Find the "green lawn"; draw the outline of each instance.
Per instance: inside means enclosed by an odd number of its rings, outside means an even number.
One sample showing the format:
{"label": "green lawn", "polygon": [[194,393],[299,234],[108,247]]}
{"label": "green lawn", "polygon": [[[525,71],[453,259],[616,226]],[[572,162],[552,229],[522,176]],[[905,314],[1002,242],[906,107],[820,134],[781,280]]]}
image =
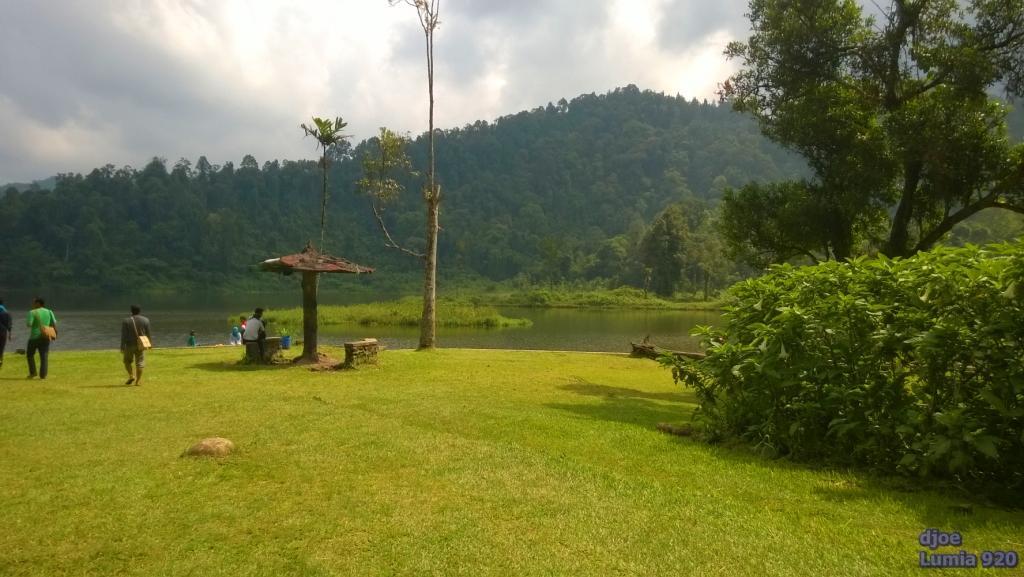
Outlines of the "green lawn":
{"label": "green lawn", "polygon": [[[1024,512],[1003,512],[937,492],[898,490],[859,474],[818,470],[668,436],[653,429],[657,422],[684,422],[693,397],[673,385],[668,372],[650,361],[600,354],[449,350],[433,353],[385,352],[380,367],[318,374],[301,368],[248,369],[233,366],[238,348],[151,351],[145,385],[124,388],[118,353],[54,353],[48,381],[25,381],[24,358],[8,354],[0,380],[0,575],[723,575],[919,575],[917,535],[927,527],[962,531],[966,550],[1009,549],[1024,553]],[[236,441],[238,453],[220,461],[178,457],[193,441],[216,434]],[[1021,568],[991,573],[1020,576]],[[985,573],[943,570],[942,575]]]}

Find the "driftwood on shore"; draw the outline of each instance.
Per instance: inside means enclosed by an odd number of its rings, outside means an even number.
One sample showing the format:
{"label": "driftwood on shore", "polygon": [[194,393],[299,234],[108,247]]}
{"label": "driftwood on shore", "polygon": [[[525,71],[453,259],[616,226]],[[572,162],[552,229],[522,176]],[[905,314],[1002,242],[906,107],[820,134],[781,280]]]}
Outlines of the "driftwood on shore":
{"label": "driftwood on shore", "polygon": [[705,358],[705,353],[697,352],[675,351],[662,348],[650,343],[646,339],[641,343],[631,342],[632,349],[631,356],[647,358],[656,360],[663,355],[668,354],[681,358],[685,358],[697,360],[701,360]]}

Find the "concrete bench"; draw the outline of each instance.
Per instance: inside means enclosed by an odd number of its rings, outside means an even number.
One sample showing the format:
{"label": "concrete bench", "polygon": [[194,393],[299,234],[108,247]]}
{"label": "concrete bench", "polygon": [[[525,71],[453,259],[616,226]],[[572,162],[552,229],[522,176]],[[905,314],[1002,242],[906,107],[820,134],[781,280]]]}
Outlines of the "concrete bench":
{"label": "concrete bench", "polygon": [[259,350],[259,346],[257,342],[245,342],[246,354],[246,362],[261,364],[268,364],[273,362],[275,358],[281,354],[281,337],[267,337],[264,342],[264,351],[263,358],[260,360]]}
{"label": "concrete bench", "polygon": [[368,364],[376,364],[380,346],[377,339],[373,338],[365,338],[361,340],[344,343],[345,355],[344,367],[349,368],[353,368],[359,365]]}

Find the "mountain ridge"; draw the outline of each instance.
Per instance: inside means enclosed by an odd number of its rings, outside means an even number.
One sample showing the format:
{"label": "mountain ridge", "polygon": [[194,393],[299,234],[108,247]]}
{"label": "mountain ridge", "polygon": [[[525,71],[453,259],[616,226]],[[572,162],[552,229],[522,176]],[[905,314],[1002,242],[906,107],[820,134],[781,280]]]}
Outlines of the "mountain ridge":
{"label": "mountain ridge", "polygon": [[[529,279],[566,280],[599,278],[617,263],[597,263],[604,246],[617,237],[635,243],[647,225],[667,204],[693,198],[714,202],[725,188],[754,180],[775,180],[804,174],[803,161],[764,139],[753,121],[721,105],[641,90],[632,85],[602,94],[590,94],[437,133],[438,176],[444,192],[440,246],[442,274],[477,276],[499,281],[522,275]],[[315,160],[268,160],[261,165],[248,154],[237,166],[231,161],[215,167],[204,157],[170,164],[157,159],[141,168],[102,166],[86,174],[60,174],[53,191],[5,189],[0,202],[0,220],[11,225],[0,232],[0,250],[11,257],[0,263],[0,277],[8,289],[70,285],[120,291],[142,287],[217,286],[237,277],[253,278],[252,262],[298,250],[318,233],[319,174]],[[340,162],[332,165],[327,250],[376,267],[381,275],[418,270],[418,262],[384,247],[366,199],[356,191],[361,157],[371,144],[369,139],[340,151]],[[386,210],[386,219],[398,240],[414,246],[422,242],[423,212],[418,180],[407,177],[405,194]],[[416,166],[424,166],[426,138],[422,134],[411,141],[408,151]]]}

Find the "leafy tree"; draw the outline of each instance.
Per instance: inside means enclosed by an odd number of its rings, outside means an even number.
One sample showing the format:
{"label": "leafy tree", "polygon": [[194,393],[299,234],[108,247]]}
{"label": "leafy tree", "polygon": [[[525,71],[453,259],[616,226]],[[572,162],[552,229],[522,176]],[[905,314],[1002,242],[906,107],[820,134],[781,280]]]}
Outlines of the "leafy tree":
{"label": "leafy tree", "polygon": [[641,243],[640,251],[643,262],[651,271],[650,286],[655,293],[665,296],[671,296],[678,286],[683,277],[683,271],[687,264],[686,257],[686,247],[689,235],[688,224],[681,208],[677,205],[670,205],[656,219]]}
{"label": "leafy tree", "polygon": [[728,275],[734,267],[732,262],[727,257],[725,248],[720,231],[720,224],[718,216],[705,211],[697,228],[691,232],[688,250],[690,260],[695,270],[698,274],[704,301],[708,300],[712,289],[726,284]]}
{"label": "leafy tree", "polygon": [[614,285],[633,284],[638,286],[642,284],[643,273],[639,255],[639,240],[631,239],[627,234],[621,234],[601,242],[594,256],[594,260],[590,270],[589,278],[600,278],[607,279]]}
{"label": "leafy tree", "polygon": [[[747,41],[730,43],[726,55],[741,62],[743,68],[723,85],[722,94],[739,111],[752,113],[768,137],[804,155],[813,171],[813,180],[776,187],[752,185],[726,199],[728,218],[739,218],[729,226],[731,244],[776,259],[810,253],[843,260],[867,244],[891,256],[905,256],[931,247],[957,224],[982,210],[995,207],[1024,212],[1024,145],[1010,145],[1005,128],[1006,107],[987,92],[1000,84],[1012,96],[1024,90],[1024,0],[893,0],[880,19],[865,16],[856,0],[750,0],[749,13],[753,34]],[[767,195],[761,206],[785,202],[768,213],[776,222],[759,226],[760,215],[751,210],[759,195]],[[812,228],[805,235],[786,220],[802,213],[797,220]]]}
{"label": "leafy tree", "polygon": [[242,169],[259,170],[259,165],[255,158],[251,155],[247,154],[243,158],[240,164],[240,168]]}
{"label": "leafy tree", "polygon": [[824,224],[832,209],[816,192],[817,185],[804,181],[790,181],[770,184],[752,183],[736,191],[726,190],[723,204],[721,230],[732,256],[759,267],[767,267],[770,263],[787,261],[799,257],[805,257],[816,264],[820,255],[829,255],[829,230]]}

